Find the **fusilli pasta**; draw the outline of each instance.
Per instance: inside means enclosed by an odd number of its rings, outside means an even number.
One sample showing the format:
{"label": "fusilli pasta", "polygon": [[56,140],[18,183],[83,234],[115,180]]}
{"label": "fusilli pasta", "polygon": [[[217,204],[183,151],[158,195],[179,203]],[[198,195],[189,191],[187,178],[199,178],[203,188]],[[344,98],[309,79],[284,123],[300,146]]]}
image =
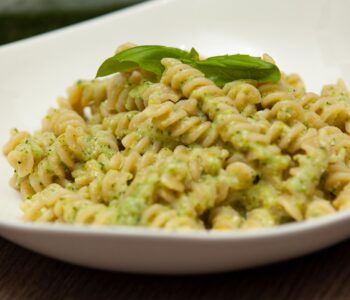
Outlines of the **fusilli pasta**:
{"label": "fusilli pasta", "polygon": [[[81,224],[141,226],[174,230],[230,230],[263,228],[290,222],[312,219],[350,209],[350,95],[343,81],[323,87],[320,95],[307,92],[298,74],[283,74],[278,82],[261,82],[243,79],[235,80],[219,87],[199,70],[174,58],[162,58],[161,63],[165,69],[159,79],[141,68],[134,68],[103,79],[79,80],[68,89],[66,97],[58,98],[58,108],[51,108],[43,120],[41,129],[33,134],[13,129],[8,143],[4,146],[3,151],[14,171],[10,185],[21,192],[24,199],[21,206],[24,220],[29,221]],[[136,46],[128,43],[117,48],[117,53]],[[263,60],[274,63],[271,57],[264,55]]]}

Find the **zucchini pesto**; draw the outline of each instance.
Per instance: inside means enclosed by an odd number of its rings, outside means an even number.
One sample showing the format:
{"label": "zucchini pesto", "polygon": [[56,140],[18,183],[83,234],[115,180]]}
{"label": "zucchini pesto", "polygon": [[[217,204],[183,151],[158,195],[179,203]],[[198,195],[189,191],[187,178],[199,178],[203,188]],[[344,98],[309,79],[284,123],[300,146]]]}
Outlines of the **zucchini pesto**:
{"label": "zucchini pesto", "polygon": [[350,95],[343,81],[333,85],[325,85],[320,94],[307,92],[300,77],[295,74],[287,75],[280,72],[271,57],[265,54],[261,58],[238,54],[218,56],[201,59],[195,49],[188,52],[176,48],[154,45],[138,46],[123,43],[114,55],[103,62],[95,79],[78,81],[68,89],[67,96],[58,99],[58,107],[49,109],[40,130],[32,134],[14,129],[3,151],[14,170],[10,185],[21,192],[24,200],[21,205],[24,220],[39,222],[60,222],[64,223],[154,227],[176,230],[244,230],[275,226],[280,224],[316,218],[344,210],[350,209]]}

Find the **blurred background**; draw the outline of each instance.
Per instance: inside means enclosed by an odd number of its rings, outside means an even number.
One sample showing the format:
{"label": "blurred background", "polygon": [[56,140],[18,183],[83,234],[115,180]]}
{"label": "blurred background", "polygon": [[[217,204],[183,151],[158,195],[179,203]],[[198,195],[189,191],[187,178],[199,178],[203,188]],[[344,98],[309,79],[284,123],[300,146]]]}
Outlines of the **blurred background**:
{"label": "blurred background", "polygon": [[12,42],[21,39],[45,32],[66,26],[123,8],[140,3],[146,0],[0,0],[0,45]]}

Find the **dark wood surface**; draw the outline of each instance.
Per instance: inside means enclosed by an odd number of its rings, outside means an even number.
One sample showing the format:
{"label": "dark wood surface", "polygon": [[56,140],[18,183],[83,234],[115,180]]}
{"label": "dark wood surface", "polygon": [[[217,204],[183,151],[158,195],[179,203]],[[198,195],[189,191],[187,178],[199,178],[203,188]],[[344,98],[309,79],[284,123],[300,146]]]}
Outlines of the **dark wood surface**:
{"label": "dark wood surface", "polygon": [[311,255],[289,261],[260,268],[221,274],[197,276],[153,276],[107,272],[79,267],[60,262],[31,252],[15,245],[0,238],[0,300],[42,299],[47,300],[62,299],[160,299],[212,299],[237,299],[241,300],[250,299],[280,299],[285,300],[308,299],[350,299],[350,240]]}
{"label": "dark wood surface", "polygon": [[0,44],[5,44],[16,40],[25,38],[30,36],[59,28],[98,16],[132,5],[145,1],[146,0],[68,0],[56,0],[52,1],[44,0],[0,0]]}

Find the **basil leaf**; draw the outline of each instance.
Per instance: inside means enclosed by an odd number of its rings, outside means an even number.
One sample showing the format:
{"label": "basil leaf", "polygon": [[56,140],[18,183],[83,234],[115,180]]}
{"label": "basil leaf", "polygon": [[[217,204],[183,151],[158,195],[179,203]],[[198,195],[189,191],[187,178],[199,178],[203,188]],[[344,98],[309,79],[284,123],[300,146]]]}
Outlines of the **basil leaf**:
{"label": "basil leaf", "polygon": [[200,60],[198,52],[193,47],[189,52],[176,48],[157,45],[146,45],[142,46],[137,46],[118,53],[104,61],[97,71],[96,77],[100,77],[109,75],[118,72],[128,71],[139,67],[144,70],[153,73],[159,80],[165,68],[161,65],[161,59],[168,57],[179,59],[184,63],[198,69],[204,73],[206,77],[214,81],[220,88],[227,82],[239,79],[253,79],[259,81],[268,81],[277,82],[280,78],[280,72],[277,66],[273,64],[264,61],[260,58],[241,54],[210,57],[204,60]]}
{"label": "basil leaf", "polygon": [[193,60],[198,60],[200,59],[199,54],[195,49],[195,48],[192,47],[190,51],[190,54]]}
{"label": "basil leaf", "polygon": [[195,61],[189,64],[198,69],[205,74],[207,78],[211,79],[216,84],[221,87],[226,83],[234,80],[243,79],[253,79],[259,81],[269,81],[276,82],[280,80],[280,72],[277,66],[273,64],[264,61],[258,57],[236,54],[238,55],[228,55],[211,57],[207,59]]}
{"label": "basil leaf", "polygon": [[104,61],[97,71],[96,77],[100,77],[109,75],[118,72],[128,71],[138,67],[155,74],[159,79],[165,69],[160,62],[162,58],[170,57],[180,59],[186,59],[193,61],[198,59],[198,54],[196,50],[192,48],[191,53],[177,48],[155,45],[146,45],[144,46],[137,46],[118,53]]}

